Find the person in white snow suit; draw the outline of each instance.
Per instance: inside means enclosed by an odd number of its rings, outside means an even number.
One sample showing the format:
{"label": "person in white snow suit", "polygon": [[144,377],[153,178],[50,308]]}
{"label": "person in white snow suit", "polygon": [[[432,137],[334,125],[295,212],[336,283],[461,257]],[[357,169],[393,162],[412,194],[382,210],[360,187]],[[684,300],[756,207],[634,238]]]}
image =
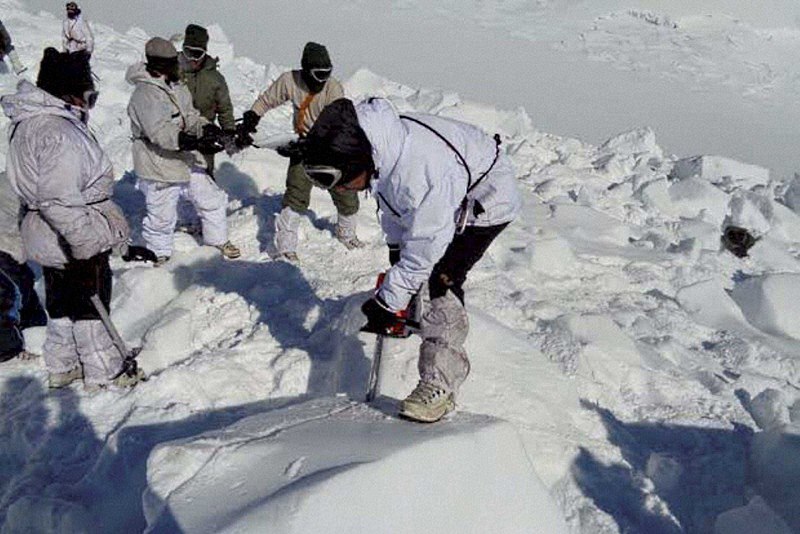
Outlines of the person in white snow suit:
{"label": "person in white snow suit", "polygon": [[[278,77],[265,92],[260,95],[250,110],[244,113],[242,122],[238,129],[240,146],[252,143],[251,133],[255,132],[260,119],[264,114],[288,101],[294,106],[293,123],[295,132],[301,139],[310,130],[320,113],[329,103],[344,97],[344,90],[339,81],[331,76],[333,67],[326,46],[309,41],[304,47],[300,69],[287,72]],[[298,230],[302,215],[309,209],[312,186],[297,158],[290,158],[286,182],[286,189],[282,201],[282,210],[276,220],[275,246],[279,255],[291,261],[297,261]],[[365,246],[356,235],[356,217],[359,207],[358,195],[351,191],[330,191],[337,213],[336,237],[348,250]]]}
{"label": "person in white snow suit", "polygon": [[173,253],[174,232],[178,218],[178,202],[181,197],[187,198],[194,206],[201,220],[204,244],[218,248],[224,257],[234,259],[240,257],[240,251],[228,239],[226,211],[228,196],[207,173],[206,164],[201,154],[217,153],[222,150],[222,130],[200,115],[193,105],[191,93],[180,79],[178,53],[172,43],[162,38],[156,37],[147,42],[145,49],[146,63],[138,63],[128,68],[126,80],[135,87],[128,106],[133,140],[132,147],[135,172],[138,178],[138,186],[145,196],[147,212],[143,221],[142,236],[146,247],[157,256],[159,265],[165,263]]}
{"label": "person in white snow suit", "polygon": [[66,5],[66,17],[63,22],[62,27],[62,49],[64,52],[85,54],[89,59],[94,51],[94,37],[88,22],[85,19],[79,6],[74,2],[68,2]]}
{"label": "person in white snow suit", "polygon": [[322,113],[300,148],[306,173],[315,185],[329,189],[356,191],[370,189],[378,202],[391,265],[382,284],[361,309],[369,321],[364,330],[378,333],[387,332],[397,321],[397,313],[407,308],[411,300],[427,282],[430,302],[422,318],[421,330],[422,342],[418,365],[420,380],[413,392],[401,403],[400,414],[413,420],[431,422],[438,420],[455,407],[455,395],[468,374],[470,365],[464,347],[468,331],[468,320],[464,305],[464,284],[468,273],[494,240],[516,216],[520,208],[514,167],[501,149],[499,136],[491,137],[475,126],[442,117],[413,113],[400,116],[387,100],[375,98],[355,106],[345,98],[330,104]]}
{"label": "person in white snow suit", "polygon": [[22,204],[25,213],[20,229],[26,256],[43,267],[47,311],[49,315],[43,356],[49,373],[49,385],[53,388],[63,387],[82,378],[86,387],[95,388],[114,383],[121,386],[133,385],[140,377],[122,376],[123,356],[115,346],[90,298],[96,294],[107,308],[111,304],[112,274],[109,264],[110,251],[127,243],[129,229],[123,214],[111,198],[114,176],[111,164],[87,125],[90,110],[97,98],[87,56],[63,53],[48,47],[42,59],[36,86],[26,80],[21,81],[16,94],[0,97],[0,105],[11,120],[6,173]]}
{"label": "person in white snow suit", "polygon": [[18,75],[22,74],[27,69],[22,63],[14,47],[9,33],[1,21],[0,22],[0,61],[4,60],[5,57],[8,57],[15,74]]}

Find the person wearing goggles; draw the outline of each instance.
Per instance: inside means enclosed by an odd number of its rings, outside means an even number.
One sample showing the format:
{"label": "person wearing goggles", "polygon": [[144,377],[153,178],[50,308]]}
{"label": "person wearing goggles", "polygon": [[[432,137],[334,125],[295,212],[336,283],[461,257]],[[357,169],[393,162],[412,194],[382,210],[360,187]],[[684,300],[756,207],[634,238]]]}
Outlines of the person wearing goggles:
{"label": "person wearing goggles", "polygon": [[468,274],[494,240],[516,216],[520,208],[514,167],[501,149],[500,136],[491,137],[475,126],[437,116],[413,113],[400,115],[386,99],[374,98],[356,105],[344,98],[328,105],[298,149],[307,176],[314,184],[327,190],[355,192],[370,189],[378,204],[381,224],[389,247],[389,268],[379,288],[361,308],[367,319],[366,331],[384,333],[397,323],[398,312],[404,311],[426,283],[428,304],[422,318],[418,385],[400,405],[400,415],[416,421],[435,422],[455,407],[455,396],[468,374],[470,366],[464,346],[469,331],[464,302],[464,284]]}
{"label": "person wearing goggles", "polygon": [[96,295],[108,310],[112,296],[113,274],[108,262],[111,251],[126,246],[130,229],[121,210],[112,199],[115,176],[111,163],[87,125],[87,110],[97,95],[87,55],[73,54],[47,48],[41,61],[36,86],[26,80],[19,83],[17,94],[1,97],[0,104],[10,120],[7,175],[23,206],[24,217],[19,227],[26,257],[42,266],[48,318],[43,354],[50,388],[60,388],[80,379],[91,390],[109,385],[131,386],[143,377],[122,375],[123,355],[115,346],[91,299]]}
{"label": "person wearing goggles", "polygon": [[[288,101],[292,102],[294,110],[293,123],[295,132],[301,140],[311,128],[322,111],[330,103],[345,96],[342,86],[332,75],[333,66],[327,49],[321,44],[310,42],[304,46],[300,69],[284,73],[256,100],[251,109],[245,113],[237,129],[237,142],[241,147],[252,143],[252,137],[262,116],[269,111]],[[297,261],[298,231],[302,216],[309,209],[312,184],[296,157],[291,155],[286,180],[286,189],[282,201],[282,209],[276,220],[275,246],[278,256],[291,261]],[[341,192],[331,189],[330,193],[337,212],[336,237],[348,250],[365,246],[356,236],[356,217],[359,207],[359,199],[355,192],[347,191]]]}
{"label": "person wearing goggles", "polygon": [[[224,76],[218,69],[219,60],[208,55],[207,50],[209,39],[208,31],[204,27],[190,23],[185,30],[183,45],[180,57],[180,61],[183,80],[192,96],[193,106],[211,123],[218,123],[224,134],[222,142],[230,155],[237,150],[234,145],[236,126],[233,107],[228,86]],[[209,175],[213,177],[215,169],[215,154],[203,154]]]}
{"label": "person wearing goggles", "polygon": [[188,200],[194,207],[201,221],[203,243],[218,249],[226,259],[240,258],[241,251],[228,240],[227,210],[228,196],[207,172],[205,162],[199,155],[219,152],[224,149],[221,142],[222,130],[200,114],[193,104],[191,92],[180,79],[178,52],[170,41],[156,36],[145,44],[146,63],[137,63],[128,68],[126,80],[135,87],[128,106],[128,115],[131,123],[133,160],[139,188],[145,196],[146,213],[142,223],[142,237],[144,244],[157,258],[156,265],[163,265],[173,255],[174,233],[178,220],[178,204],[181,199]]}
{"label": "person wearing goggles", "polygon": [[88,22],[85,19],[77,3],[69,1],[66,5],[66,17],[63,22],[62,27],[62,48],[63,52],[84,54],[90,58],[94,49],[94,37]]}

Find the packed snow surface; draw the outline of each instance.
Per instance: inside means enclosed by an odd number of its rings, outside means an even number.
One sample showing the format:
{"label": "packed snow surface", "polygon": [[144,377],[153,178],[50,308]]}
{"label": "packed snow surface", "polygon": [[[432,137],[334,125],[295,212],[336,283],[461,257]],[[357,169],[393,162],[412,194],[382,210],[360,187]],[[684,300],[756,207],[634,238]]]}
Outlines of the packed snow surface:
{"label": "packed snow surface", "polygon": [[[516,163],[525,205],[523,216],[504,232],[471,274],[467,289],[472,371],[459,399],[460,413],[440,424],[425,428],[395,419],[392,400],[406,395],[415,384],[417,339],[392,340],[386,348],[381,403],[362,405],[375,337],[360,333],[360,306],[388,261],[371,199],[364,198],[358,225],[368,248],[348,252],[331,237],[336,213],[326,194],[316,190],[302,232],[299,264],[270,260],[274,218],[279,208],[287,162],[266,148],[219,160],[218,179],[228,192],[230,237],[244,251],[241,261],[227,262],[188,234],[178,233],[174,259],[161,269],[111,260],[116,274],[112,315],[128,344],[142,347],[140,362],[152,378],[130,391],[85,392],[80,386],[49,393],[42,361],[14,361],[0,365],[0,532],[263,531],[267,523],[278,532],[418,532],[434,523],[438,532],[673,533],[799,532],[800,383],[797,279],[800,274],[800,180],[767,168],[796,168],[795,160],[751,161],[744,152],[694,149],[676,157],[658,143],[662,125],[634,128],[596,144],[543,132],[536,116],[487,94],[482,105],[452,92],[411,87],[359,68],[345,82],[349,96],[384,95],[402,110],[417,110],[465,120],[502,135],[505,148]],[[585,50],[619,67],[648,68],[684,82],[687,71],[702,87],[715,72],[768,108],[793,90],[791,71],[774,68],[763,84],[742,74],[740,58],[723,55],[718,43],[748,35],[770,48],[795,39],[796,23],[743,3],[725,19],[698,17],[693,2],[669,2],[674,14],[620,12],[611,1],[591,3],[596,29],[586,30]],[[119,180],[114,194],[138,230],[144,204],[131,173],[125,68],[141,58],[147,32],[94,24],[98,45],[93,61],[102,95],[91,124],[114,163]],[[212,54],[219,56],[239,113],[285,68],[236,56],[222,26],[212,26]],[[3,22],[11,30],[23,61],[33,69],[44,44],[57,44],[61,21],[48,13],[33,14],[15,0],[0,0]],[[459,2],[480,25],[509,31],[513,16],[585,8],[587,2]],[[721,248],[722,229],[730,224],[748,228],[758,239],[744,259]],[[273,145],[290,131],[290,110],[281,108],[261,121],[259,145]],[[783,130],[750,130],[750,125],[723,134],[764,146],[784,144]],[[645,37],[674,44],[687,60],[665,71]],[[542,104],[574,117],[568,94],[542,94]],[[0,94],[14,91],[16,77],[0,71]],[[43,328],[26,332],[31,350],[41,350]],[[436,16],[453,17],[456,2],[437,2]],[[179,31],[188,10],[163,19]],[[596,81],[625,80],[626,73],[614,69]],[[758,29],[787,25],[770,40]],[[713,55],[714,69],[690,70]],[[395,3],[413,15],[417,0]],[[758,48],[745,42],[739,48],[745,57]],[[568,20],[578,29],[589,11]],[[794,4],[775,2],[787,15]],[[775,113],[793,118],[793,107]],[[719,0],[713,9],[735,6]],[[620,32],[629,25],[648,30]]]}

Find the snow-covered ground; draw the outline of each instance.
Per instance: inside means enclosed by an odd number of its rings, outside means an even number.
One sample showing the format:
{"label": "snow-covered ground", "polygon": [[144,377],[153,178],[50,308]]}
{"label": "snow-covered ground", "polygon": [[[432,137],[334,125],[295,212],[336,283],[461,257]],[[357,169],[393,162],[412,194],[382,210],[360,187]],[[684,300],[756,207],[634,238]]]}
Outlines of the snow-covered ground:
{"label": "snow-covered ground", "polygon": [[[230,238],[244,249],[241,261],[225,262],[186,234],[178,234],[175,259],[161,269],[115,262],[113,316],[128,343],[142,346],[141,362],[152,378],[131,391],[88,394],[80,387],[48,394],[42,362],[12,362],[0,365],[0,519],[3,532],[144,531],[415,532],[434,524],[439,532],[559,532],[561,520],[575,533],[637,532],[774,533],[800,531],[800,364],[800,284],[800,183],[757,166],[732,145],[719,156],[680,160],[659,146],[662,123],[630,131],[597,144],[546,133],[525,111],[488,97],[483,105],[448,92],[405,86],[360,68],[345,82],[349,96],[384,95],[401,107],[464,119],[501,134],[518,168],[525,212],[498,240],[471,275],[467,294],[472,330],[468,345],[474,368],[460,399],[461,413],[441,424],[423,428],[394,420],[388,399],[369,407],[357,402],[364,394],[374,338],[357,332],[362,320],[358,309],[387,260],[371,199],[365,199],[359,223],[367,249],[347,252],[330,235],[336,214],[326,194],[315,190],[297,265],[268,259],[287,162],[268,149],[220,159],[219,179],[229,193]],[[794,93],[788,58],[773,65],[775,93],[748,75],[740,60],[758,48],[746,43],[739,58],[725,54],[715,17],[691,31],[684,30],[697,13],[688,2],[675,2],[675,18],[621,11],[611,2],[567,19],[585,32],[583,52],[614,64],[594,85],[624,97],[624,70],[653,70],[660,81],[674,72],[681,87],[689,77],[701,88],[715,86],[714,75],[727,73],[728,94],[751,93],[756,118]],[[136,226],[143,203],[131,177],[124,69],[140,57],[147,34],[95,24],[98,49],[93,59],[102,95],[91,122],[118,170],[116,196]],[[432,14],[446,19],[467,3],[471,24],[509,33],[523,29],[524,15],[554,17],[553,9],[586,7],[586,2],[459,2],[440,2]],[[282,68],[235,56],[222,28],[214,27],[212,51],[220,57],[240,113]],[[23,60],[32,67],[45,44],[57,44],[60,20],[46,13],[33,14],[15,0],[0,0],[3,21],[13,34]],[[399,398],[414,386],[417,340],[391,341],[382,393]],[[739,259],[719,247],[722,227],[730,222],[750,229],[760,237],[748,258]],[[290,129],[288,108],[262,120],[260,135],[265,143]],[[724,19],[735,38],[783,21],[752,11],[749,25]],[[560,51],[550,51],[552,73],[604,62],[570,62],[572,41],[566,39]],[[577,119],[568,94],[547,93],[541,104]],[[652,110],[670,129],[683,127],[675,109]],[[780,148],[787,139],[772,129],[752,141]],[[763,46],[789,47],[796,23]],[[751,138],[750,124],[722,133],[743,142]],[[413,22],[419,1],[392,3]],[[0,93],[12,92],[16,79],[0,72]],[[655,53],[647,35],[664,46],[676,39],[678,49]],[[793,169],[797,160],[775,156],[773,168]],[[661,63],[697,47],[670,71]],[[31,347],[40,349],[43,330],[28,333]],[[169,27],[182,28],[184,19],[170,10]],[[712,60],[713,70],[686,67]],[[710,135],[707,129],[687,133],[692,139]],[[782,121],[797,109],[777,108]],[[581,22],[598,15],[595,30]],[[376,69],[365,56],[359,65]]]}

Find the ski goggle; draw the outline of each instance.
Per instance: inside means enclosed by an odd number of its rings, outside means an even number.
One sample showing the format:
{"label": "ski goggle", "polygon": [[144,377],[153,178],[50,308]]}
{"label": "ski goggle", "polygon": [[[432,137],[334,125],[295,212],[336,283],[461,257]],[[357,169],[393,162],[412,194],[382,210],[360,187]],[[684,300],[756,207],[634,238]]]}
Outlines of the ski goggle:
{"label": "ski goggle", "polygon": [[320,188],[327,190],[331,189],[341,182],[343,175],[342,171],[339,169],[331,166],[323,165],[308,165],[304,164],[303,167],[308,177],[312,184]]}
{"label": "ski goggle", "polygon": [[67,4],[66,2],[65,8],[68,10],[77,10],[78,8],[77,4],[74,2],[68,2]]}
{"label": "ski goggle", "polygon": [[332,72],[332,68],[314,68],[309,71],[312,78],[318,82],[323,83],[327,81],[330,77]]}
{"label": "ski goggle", "polygon": [[86,108],[90,109],[94,108],[96,104],[99,97],[99,91],[95,90],[87,90],[82,94],[83,100],[86,104]]}
{"label": "ski goggle", "polygon": [[184,57],[191,61],[199,61],[203,59],[206,55],[206,50],[198,47],[188,46],[184,46],[182,50]]}

